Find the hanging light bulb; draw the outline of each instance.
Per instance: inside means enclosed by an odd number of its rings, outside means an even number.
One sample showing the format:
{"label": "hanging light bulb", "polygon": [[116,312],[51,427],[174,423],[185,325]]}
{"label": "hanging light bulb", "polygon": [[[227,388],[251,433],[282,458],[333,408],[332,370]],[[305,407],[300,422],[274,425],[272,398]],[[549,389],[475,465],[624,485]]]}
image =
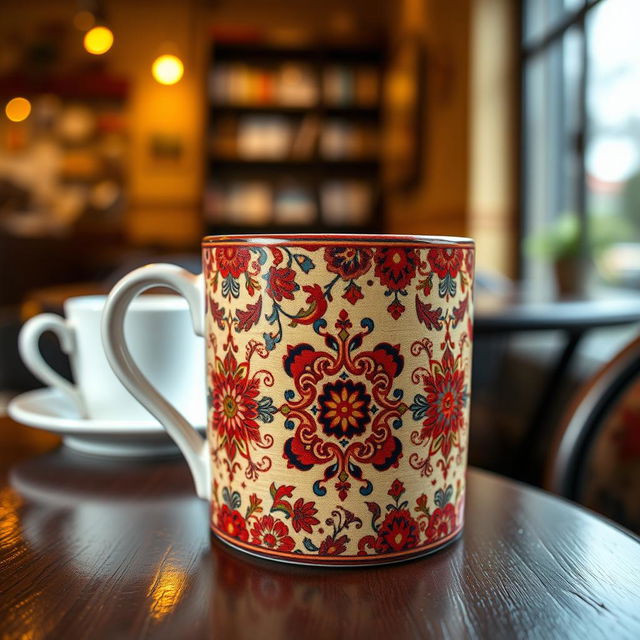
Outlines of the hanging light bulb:
{"label": "hanging light bulb", "polygon": [[31,112],[31,105],[30,101],[22,97],[15,97],[8,102],[5,107],[5,113],[8,119],[13,122],[21,122],[27,119]]}
{"label": "hanging light bulb", "polygon": [[184,66],[180,58],[174,55],[169,54],[165,54],[156,58],[152,65],[152,74],[155,80],[161,84],[168,85],[176,84],[182,78],[184,71]]}
{"label": "hanging light bulb", "polygon": [[84,46],[86,51],[94,55],[101,55],[109,51],[112,46],[114,39],[113,34],[109,28],[103,25],[99,25],[92,28],[84,35]]}

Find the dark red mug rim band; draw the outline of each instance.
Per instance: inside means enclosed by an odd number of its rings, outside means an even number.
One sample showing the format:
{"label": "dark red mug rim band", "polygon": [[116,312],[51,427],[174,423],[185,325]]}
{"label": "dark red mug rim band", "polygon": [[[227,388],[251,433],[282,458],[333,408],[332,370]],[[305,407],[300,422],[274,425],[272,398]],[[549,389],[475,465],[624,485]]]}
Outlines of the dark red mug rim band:
{"label": "dark red mug rim band", "polygon": [[372,555],[336,556],[278,551],[274,549],[269,550],[240,540],[228,535],[215,526],[210,526],[213,534],[232,547],[242,552],[258,557],[273,561],[287,562],[308,565],[356,567],[360,566],[387,564],[403,561],[436,552],[445,547],[458,538],[462,532],[464,526],[461,522],[455,529],[446,536],[436,541],[396,552],[390,552]]}
{"label": "dark red mug rim band", "polygon": [[212,235],[206,236],[202,241],[202,247],[238,245],[249,244],[260,246],[319,246],[353,244],[364,244],[368,246],[392,245],[397,246],[432,247],[474,248],[475,244],[471,238],[461,237],[412,235],[378,234],[320,234],[264,234]]}

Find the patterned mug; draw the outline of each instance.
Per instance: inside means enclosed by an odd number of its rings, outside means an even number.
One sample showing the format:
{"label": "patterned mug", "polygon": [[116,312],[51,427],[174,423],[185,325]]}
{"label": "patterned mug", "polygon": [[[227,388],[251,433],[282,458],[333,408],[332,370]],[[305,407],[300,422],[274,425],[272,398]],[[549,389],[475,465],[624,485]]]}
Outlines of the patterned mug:
{"label": "patterned mug", "polygon": [[[242,551],[274,560],[329,566],[367,565],[394,562],[439,550],[460,535],[463,519],[472,337],[473,240],[461,238],[381,235],[209,236],[202,242],[203,274],[196,276],[174,265],[148,265],[125,276],[110,293],[103,317],[103,341],[108,360],[123,384],[165,427],[187,458],[199,496],[211,501],[211,528],[218,538]],[[205,337],[207,353],[208,443],[146,380],[132,360],[122,332],[127,306],[143,289],[168,285],[188,300],[196,333]]]}

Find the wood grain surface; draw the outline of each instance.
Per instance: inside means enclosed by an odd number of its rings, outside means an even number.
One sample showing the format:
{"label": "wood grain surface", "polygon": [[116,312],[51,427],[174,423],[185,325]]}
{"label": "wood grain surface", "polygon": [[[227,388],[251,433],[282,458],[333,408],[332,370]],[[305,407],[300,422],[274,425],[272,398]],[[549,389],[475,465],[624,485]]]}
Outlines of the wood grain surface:
{"label": "wood grain surface", "polygon": [[294,638],[310,639],[499,638],[640,638],[640,541],[596,516],[549,494],[473,469],[468,474],[467,522],[463,537],[447,549],[429,557],[394,566],[360,569],[304,568],[255,559],[229,549],[208,535],[208,505],[195,497],[187,467],[180,459],[128,462],[86,456],[63,448],[41,453],[54,442],[33,446],[31,458],[24,443],[12,448],[9,433],[24,435],[23,429],[5,419],[0,421],[3,469],[0,478],[0,637],[4,639],[195,638],[245,639]]}

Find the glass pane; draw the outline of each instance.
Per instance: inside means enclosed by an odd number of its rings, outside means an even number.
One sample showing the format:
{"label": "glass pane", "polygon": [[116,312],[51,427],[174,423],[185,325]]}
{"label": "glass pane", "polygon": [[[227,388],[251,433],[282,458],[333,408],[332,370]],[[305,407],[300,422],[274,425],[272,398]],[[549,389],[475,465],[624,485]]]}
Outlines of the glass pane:
{"label": "glass pane", "polygon": [[525,278],[538,290],[550,290],[550,260],[551,243],[556,239],[548,236],[549,227],[560,220],[564,221],[576,212],[579,185],[579,158],[576,144],[579,122],[579,82],[581,70],[581,33],[576,27],[566,32],[562,39],[528,61],[525,71],[524,147],[524,234],[528,241],[525,264]]}
{"label": "glass pane", "polygon": [[640,42],[637,29],[640,19],[640,3],[635,0],[608,0],[598,5],[589,14],[586,26],[588,43],[588,87],[587,104],[589,123],[585,161],[587,173],[587,208],[590,223],[589,230],[595,258],[600,274],[610,282],[640,286]]}
{"label": "glass pane", "polygon": [[577,12],[584,4],[584,0],[525,0],[523,4],[524,30],[524,45],[532,44],[545,36],[554,28],[571,14]]}

